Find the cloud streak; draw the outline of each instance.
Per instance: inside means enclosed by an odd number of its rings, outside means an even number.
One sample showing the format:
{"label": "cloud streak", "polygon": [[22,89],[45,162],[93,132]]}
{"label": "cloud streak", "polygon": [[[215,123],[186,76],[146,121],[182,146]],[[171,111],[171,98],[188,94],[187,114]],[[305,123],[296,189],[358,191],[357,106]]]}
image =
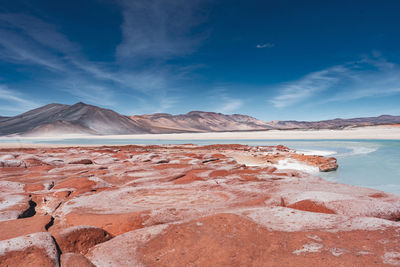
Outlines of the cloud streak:
{"label": "cloud streak", "polygon": [[[400,93],[400,66],[387,61],[384,58],[378,57],[366,58],[362,60],[335,66],[319,71],[311,73],[296,81],[282,84],[275,89],[279,92],[274,98],[268,101],[276,108],[283,108],[304,102],[304,101],[320,97],[315,103],[341,102],[372,97],[381,97]],[[329,95],[321,96],[329,90]]]}
{"label": "cloud streak", "polygon": [[[80,52],[79,46],[71,42],[52,25],[32,16],[20,14],[0,14],[0,33],[3,38],[0,39],[0,58],[15,64],[34,67],[33,72],[44,69],[49,72],[41,82],[51,86],[57,90],[69,93],[79,99],[88,102],[101,105],[112,105],[113,90],[104,85],[104,79],[108,82],[117,82],[112,73],[105,71],[97,65],[87,61]],[[8,97],[6,101],[22,104],[16,97]],[[12,92],[4,91],[12,96]],[[30,107],[27,104],[25,111]],[[124,81],[117,81],[121,83]]]}
{"label": "cloud streak", "polygon": [[[100,105],[115,105],[116,91],[127,95],[131,94],[133,98],[147,99],[148,103],[165,110],[176,104],[179,98],[171,95],[166,99],[162,99],[159,95],[169,95],[171,91],[179,91],[179,83],[191,74],[191,66],[177,66],[165,64],[164,60],[174,57],[185,55],[194,51],[205,37],[201,34],[193,35],[190,31],[206,17],[197,12],[204,0],[185,1],[181,0],[161,1],[157,0],[145,1],[119,1],[122,8],[123,22],[121,27],[123,40],[116,48],[117,61],[104,63],[92,62],[86,59],[81,50],[80,45],[70,41],[67,37],[58,31],[57,27],[31,15],[10,13],[0,15],[0,59],[21,66],[33,67],[32,71],[46,70],[50,73],[37,78],[47,85],[51,84],[56,89],[73,95],[80,100]],[[16,99],[8,98],[10,102]]]}
{"label": "cloud streak", "polygon": [[243,101],[239,99],[229,98],[231,97],[226,97],[224,98],[223,99],[224,103],[219,107],[218,112],[225,113],[229,113],[233,112],[237,110],[241,107],[243,106]]}
{"label": "cloud streak", "polygon": [[256,48],[262,49],[263,48],[271,48],[275,46],[275,44],[271,43],[266,43],[262,44],[258,44],[257,43]]}
{"label": "cloud streak", "polygon": [[244,101],[240,99],[236,98],[233,97],[228,94],[228,90],[227,86],[219,86],[210,91],[210,97],[211,101],[216,102],[213,109],[217,112],[224,113],[231,113],[239,109],[244,105]]}
{"label": "cloud streak", "polygon": [[279,108],[283,108],[295,104],[304,100],[314,95],[319,92],[323,91],[331,87],[336,84],[339,80],[339,76],[343,75],[346,70],[343,66],[337,66],[321,71],[311,73],[297,81],[283,84],[279,89],[280,94],[271,100],[270,101],[275,107]]}
{"label": "cloud streak", "polygon": [[193,52],[204,38],[204,34],[194,34],[191,30],[205,20],[205,15],[199,11],[203,0],[171,0],[167,1],[161,0],[139,0],[135,1],[124,0],[120,1],[123,10],[123,23],[121,27],[123,36],[122,42],[117,48],[116,54],[120,61],[134,60],[138,61],[146,59],[154,59],[163,60],[177,56],[181,56]]}
{"label": "cloud streak", "polygon": [[[29,98],[25,96],[19,92],[14,90],[9,89],[8,87],[4,85],[0,85],[0,103],[1,103],[0,108],[1,111],[6,113],[13,112],[23,112],[29,109],[37,108],[39,106],[36,102],[27,99]],[[11,104],[6,104],[8,103],[13,103]]]}

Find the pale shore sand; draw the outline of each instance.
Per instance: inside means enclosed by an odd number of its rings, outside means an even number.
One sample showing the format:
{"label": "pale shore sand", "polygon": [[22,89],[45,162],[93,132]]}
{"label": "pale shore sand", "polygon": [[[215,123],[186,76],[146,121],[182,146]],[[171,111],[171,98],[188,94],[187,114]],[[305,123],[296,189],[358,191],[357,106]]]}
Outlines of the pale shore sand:
{"label": "pale shore sand", "polygon": [[[339,130],[280,130],[262,131],[240,132],[223,132],[201,133],[156,134],[122,135],[93,136],[81,135],[65,135],[34,137],[0,137],[0,147],[37,147],[60,146],[63,145],[45,144],[31,144],[39,140],[46,140],[55,141],[65,139],[70,139],[115,140],[121,139],[144,140],[264,140],[285,139],[290,140],[303,139],[307,140],[314,139],[322,139],[326,140],[335,139],[343,140],[350,139],[357,139],[364,140],[368,139],[391,140],[400,140],[400,127],[382,126],[372,126],[368,127],[364,127]],[[77,146],[97,146],[95,145],[80,145]],[[121,144],[112,144],[116,146]],[[106,140],[103,144],[107,144]]]}

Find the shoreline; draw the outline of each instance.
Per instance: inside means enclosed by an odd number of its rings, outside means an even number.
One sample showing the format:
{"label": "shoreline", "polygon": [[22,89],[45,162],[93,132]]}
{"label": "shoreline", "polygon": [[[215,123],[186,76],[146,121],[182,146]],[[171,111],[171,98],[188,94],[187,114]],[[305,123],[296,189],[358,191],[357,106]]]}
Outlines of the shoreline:
{"label": "shoreline", "polygon": [[[400,140],[400,127],[376,126],[338,130],[279,130],[244,132],[219,132],[197,133],[158,134],[145,134],[123,135],[65,135],[51,136],[29,137],[0,137],[0,147],[10,147],[11,144],[15,146],[26,145],[43,145],[47,146],[47,144],[38,144],[34,142],[44,140],[48,141],[77,140],[81,139],[102,140],[122,140],[126,139],[137,140],[180,140],[184,141],[197,140]],[[84,146],[91,146],[91,144],[77,144],[75,145]],[[58,144],[49,144],[50,145],[60,145]],[[112,145],[121,145],[119,144],[109,144]],[[70,146],[75,144],[66,144]]]}

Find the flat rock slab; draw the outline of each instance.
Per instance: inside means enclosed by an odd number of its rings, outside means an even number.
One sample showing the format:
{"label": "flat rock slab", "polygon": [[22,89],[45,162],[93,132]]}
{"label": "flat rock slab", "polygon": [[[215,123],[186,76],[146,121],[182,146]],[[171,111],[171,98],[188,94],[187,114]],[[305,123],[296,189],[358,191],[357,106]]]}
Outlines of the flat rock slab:
{"label": "flat rock slab", "polygon": [[[45,148],[31,149],[0,149],[0,160],[24,163],[20,165],[2,164],[0,168],[0,238],[2,263],[19,265],[57,265],[60,255],[62,266],[192,266],[269,266],[274,265],[297,266],[348,266],[393,265],[400,264],[400,196],[371,189],[329,182],[315,175],[319,171],[331,171],[337,168],[336,159],[313,155],[303,155],[283,146],[211,145],[207,146],[185,145],[131,145],[123,146]],[[299,169],[313,169],[313,174],[304,172]],[[286,168],[299,165],[298,170]],[[54,250],[55,241],[60,251]]]}
{"label": "flat rock slab", "polygon": [[319,231],[302,231],[294,232],[272,231],[250,219],[242,216],[224,213],[201,218],[185,223],[151,227],[130,232],[119,236],[109,241],[98,245],[91,249],[87,256],[96,266],[111,266],[115,264],[119,266],[273,266],[277,265],[284,266],[348,266],[349,262],[353,266],[367,266],[372,263],[380,265],[388,264],[390,262],[400,264],[400,260],[395,258],[400,241],[400,232],[395,227],[381,231],[345,231],[334,233]]}
{"label": "flat rock slab", "polygon": [[4,240],[26,235],[39,232],[43,232],[47,231],[46,226],[50,225],[52,218],[50,215],[39,215],[33,217],[6,221],[0,222],[0,240]]}

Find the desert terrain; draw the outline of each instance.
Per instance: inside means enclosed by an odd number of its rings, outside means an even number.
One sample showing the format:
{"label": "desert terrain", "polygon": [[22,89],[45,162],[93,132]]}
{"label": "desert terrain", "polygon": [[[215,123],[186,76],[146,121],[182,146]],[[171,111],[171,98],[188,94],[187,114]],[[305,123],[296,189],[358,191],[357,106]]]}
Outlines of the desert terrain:
{"label": "desert terrain", "polygon": [[400,264],[400,196],[375,190],[330,182],[301,171],[277,169],[273,166],[284,160],[304,164],[323,172],[339,169],[335,158],[300,154],[284,146],[213,145],[201,146],[187,144],[183,145],[146,146],[142,145],[73,147],[42,146],[19,148],[10,146],[0,150],[0,266],[287,266],[388,266]]}

